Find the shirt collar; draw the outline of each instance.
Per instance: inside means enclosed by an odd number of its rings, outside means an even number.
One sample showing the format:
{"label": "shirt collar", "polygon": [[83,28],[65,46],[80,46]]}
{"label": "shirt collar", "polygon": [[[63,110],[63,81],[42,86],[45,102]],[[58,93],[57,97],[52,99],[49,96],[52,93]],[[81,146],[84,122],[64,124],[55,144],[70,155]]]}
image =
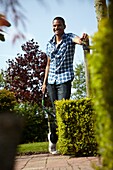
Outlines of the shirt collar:
{"label": "shirt collar", "polygon": [[[56,44],[55,37],[55,35],[51,38],[50,43]],[[62,36],[62,39],[64,39],[66,35],[65,32]]]}

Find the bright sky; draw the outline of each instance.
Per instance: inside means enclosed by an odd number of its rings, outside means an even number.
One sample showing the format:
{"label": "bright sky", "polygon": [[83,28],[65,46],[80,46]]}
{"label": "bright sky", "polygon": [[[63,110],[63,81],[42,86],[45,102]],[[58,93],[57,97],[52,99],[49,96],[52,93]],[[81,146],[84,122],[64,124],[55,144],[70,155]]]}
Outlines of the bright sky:
{"label": "bright sky", "polygon": [[[18,53],[22,54],[23,52],[21,48],[21,45],[27,41],[31,40],[32,38],[39,43],[40,49],[41,50],[45,52],[47,41],[53,36],[52,25],[52,21],[56,16],[60,16],[64,18],[66,22],[66,27],[65,32],[71,32],[76,34],[82,37],[82,33],[86,32],[87,33],[91,36],[97,31],[97,24],[95,11],[94,4],[94,0],[44,0],[40,0],[45,4],[44,6],[40,4],[37,0],[27,1],[29,0],[22,0],[24,1],[20,1],[25,10],[23,14],[27,17],[26,24],[26,30],[22,29],[26,35],[27,40],[21,40],[17,41],[13,46],[12,41],[12,37],[15,30],[12,21],[8,18],[9,20],[12,24],[12,26],[6,29],[7,34],[6,36],[6,40],[7,41],[3,42],[0,41],[0,69],[4,69],[5,70],[7,66],[6,61],[9,59],[13,59],[17,57],[17,53]],[[74,65],[84,60],[83,55],[83,51],[81,46],[77,45],[76,48],[74,61]],[[2,12],[1,9],[0,12]]]}

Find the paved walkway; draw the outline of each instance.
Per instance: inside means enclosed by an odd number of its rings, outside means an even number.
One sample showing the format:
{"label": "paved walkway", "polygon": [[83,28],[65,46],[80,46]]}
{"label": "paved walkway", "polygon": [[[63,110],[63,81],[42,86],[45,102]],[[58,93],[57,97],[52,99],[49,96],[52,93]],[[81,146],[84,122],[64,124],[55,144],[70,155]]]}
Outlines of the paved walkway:
{"label": "paved walkway", "polygon": [[17,156],[15,162],[15,170],[95,170],[92,167],[92,163],[99,165],[99,159],[96,157],[81,157],[79,158],[67,156],[61,155],[42,154],[41,154],[36,154],[38,155],[22,156]]}

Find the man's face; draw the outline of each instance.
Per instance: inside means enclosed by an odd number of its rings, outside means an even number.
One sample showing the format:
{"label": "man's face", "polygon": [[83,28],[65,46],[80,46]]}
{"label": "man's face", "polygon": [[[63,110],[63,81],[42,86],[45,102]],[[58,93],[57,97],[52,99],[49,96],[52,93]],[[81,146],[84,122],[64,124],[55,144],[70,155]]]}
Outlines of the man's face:
{"label": "man's face", "polygon": [[55,34],[56,35],[61,36],[64,32],[65,26],[64,26],[62,21],[60,20],[54,20],[53,23],[53,31]]}

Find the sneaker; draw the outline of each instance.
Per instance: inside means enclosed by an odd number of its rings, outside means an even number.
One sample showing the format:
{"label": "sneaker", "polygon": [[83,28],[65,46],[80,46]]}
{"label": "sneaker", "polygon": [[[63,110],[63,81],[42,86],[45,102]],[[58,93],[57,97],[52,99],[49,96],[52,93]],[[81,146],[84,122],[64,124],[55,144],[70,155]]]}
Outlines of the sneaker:
{"label": "sneaker", "polygon": [[50,134],[52,133],[49,133],[48,136],[49,144],[49,148],[48,148],[50,153],[51,153],[54,152],[52,153],[56,152],[56,144],[52,143],[50,139]]}
{"label": "sneaker", "polygon": [[60,153],[56,150],[57,151],[52,151],[51,154],[55,155]]}

